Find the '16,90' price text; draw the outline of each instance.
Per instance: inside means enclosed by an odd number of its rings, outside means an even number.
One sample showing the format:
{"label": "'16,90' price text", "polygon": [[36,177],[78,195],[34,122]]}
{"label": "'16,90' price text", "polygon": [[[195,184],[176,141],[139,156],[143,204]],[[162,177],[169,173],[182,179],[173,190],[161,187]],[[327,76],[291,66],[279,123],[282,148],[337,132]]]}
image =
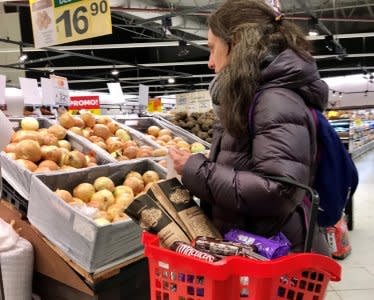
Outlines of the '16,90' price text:
{"label": "'16,90' price text", "polygon": [[65,34],[65,38],[72,37],[72,30],[81,35],[86,33],[89,28],[89,21],[86,15],[88,12],[93,16],[100,14],[105,14],[108,9],[108,5],[107,1],[103,0],[99,2],[94,2],[90,4],[89,8],[85,6],[80,6],[71,11],[68,9],[63,12],[56,20],[56,25],[63,21],[64,24]]}

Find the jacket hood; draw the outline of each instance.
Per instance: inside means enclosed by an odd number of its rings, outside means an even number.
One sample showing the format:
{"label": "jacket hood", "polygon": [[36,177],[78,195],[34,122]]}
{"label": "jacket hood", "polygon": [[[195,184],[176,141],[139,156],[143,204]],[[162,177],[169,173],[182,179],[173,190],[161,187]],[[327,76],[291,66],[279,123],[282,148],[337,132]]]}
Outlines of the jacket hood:
{"label": "jacket hood", "polygon": [[279,88],[279,87],[286,88],[293,90],[303,98],[307,105],[322,110],[326,108],[328,101],[328,85],[320,78],[315,61],[307,61],[300,57],[291,49],[287,49],[275,57],[275,58],[261,73],[261,89],[274,88],[274,87]]}

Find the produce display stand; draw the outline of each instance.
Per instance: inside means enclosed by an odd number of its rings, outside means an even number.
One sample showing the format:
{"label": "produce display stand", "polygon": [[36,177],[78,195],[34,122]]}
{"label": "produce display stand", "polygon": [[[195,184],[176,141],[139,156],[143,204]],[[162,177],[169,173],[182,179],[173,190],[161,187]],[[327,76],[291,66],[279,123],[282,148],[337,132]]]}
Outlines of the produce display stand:
{"label": "produce display stand", "polygon": [[35,261],[34,268],[34,292],[42,297],[42,299],[97,300],[105,299],[118,300],[122,299],[129,300],[145,300],[149,299],[148,293],[149,289],[148,268],[146,259],[141,256],[96,274],[90,274],[84,271],[64,256],[33,227],[29,223],[16,208],[6,201],[0,200],[0,217],[7,222],[14,220],[16,229],[21,228],[20,235],[29,241],[33,245]]}

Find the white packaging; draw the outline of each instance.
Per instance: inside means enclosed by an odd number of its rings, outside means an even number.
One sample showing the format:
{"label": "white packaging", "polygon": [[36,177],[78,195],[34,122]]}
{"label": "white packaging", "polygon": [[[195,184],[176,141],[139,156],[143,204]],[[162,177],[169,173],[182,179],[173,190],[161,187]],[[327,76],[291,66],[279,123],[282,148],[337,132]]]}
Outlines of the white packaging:
{"label": "white packaging", "polygon": [[5,300],[30,300],[32,297],[32,291],[33,259],[33,249],[31,244],[26,240],[18,236],[18,235],[8,223],[0,219],[0,261],[3,284]]}

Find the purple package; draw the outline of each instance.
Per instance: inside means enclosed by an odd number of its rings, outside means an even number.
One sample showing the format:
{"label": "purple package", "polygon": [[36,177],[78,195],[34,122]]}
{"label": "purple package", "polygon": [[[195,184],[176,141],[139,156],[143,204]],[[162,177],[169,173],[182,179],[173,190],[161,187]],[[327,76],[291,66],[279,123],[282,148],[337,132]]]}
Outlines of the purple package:
{"label": "purple package", "polygon": [[287,238],[280,232],[269,239],[253,234],[241,230],[233,229],[226,233],[224,237],[225,240],[240,243],[247,245],[253,245],[257,247],[259,254],[267,258],[272,259],[287,255],[290,251],[290,247],[291,245]]}

